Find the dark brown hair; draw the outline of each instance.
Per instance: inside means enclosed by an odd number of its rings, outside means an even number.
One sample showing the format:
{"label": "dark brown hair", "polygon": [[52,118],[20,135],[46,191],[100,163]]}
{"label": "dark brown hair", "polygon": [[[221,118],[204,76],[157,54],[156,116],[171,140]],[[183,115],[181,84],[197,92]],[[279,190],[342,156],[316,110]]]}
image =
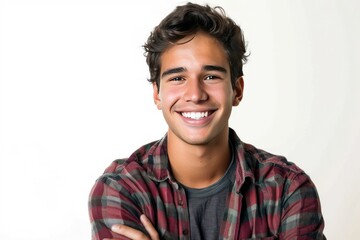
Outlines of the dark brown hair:
{"label": "dark brown hair", "polygon": [[150,75],[149,82],[156,83],[159,90],[160,78],[161,54],[171,45],[187,36],[192,35],[199,31],[202,31],[217,39],[223,46],[227,54],[230,67],[232,87],[234,86],[236,79],[243,75],[242,66],[247,61],[246,48],[244,41],[244,37],[241,29],[233,20],[226,16],[224,10],[220,7],[211,8],[207,5],[203,6],[191,3],[185,5],[176,7],[176,9],[163,19],[158,26],[156,26],[144,45],[146,60],[149,67]]}

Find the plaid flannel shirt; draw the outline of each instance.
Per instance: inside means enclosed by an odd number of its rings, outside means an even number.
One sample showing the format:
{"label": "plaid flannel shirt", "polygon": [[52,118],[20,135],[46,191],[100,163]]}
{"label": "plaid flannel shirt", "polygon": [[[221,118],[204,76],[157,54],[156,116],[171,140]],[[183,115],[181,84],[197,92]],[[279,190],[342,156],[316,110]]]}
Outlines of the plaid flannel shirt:
{"label": "plaid flannel shirt", "polygon": [[[235,183],[228,195],[227,208],[224,213],[224,219],[220,229],[220,239],[326,239],[322,232],[324,227],[324,222],[321,211],[319,198],[315,186],[308,176],[294,164],[289,162],[283,157],[273,155],[241,141],[231,128],[229,137],[235,148],[236,170]],[[184,190],[171,174],[167,152],[167,136],[161,140],[145,145],[132,154],[129,158],[114,161],[96,182],[90,194],[89,203],[89,211],[92,227],[92,240],[105,238],[128,239],[117,234],[113,233],[110,229],[113,224],[121,223],[140,230],[146,232],[139,219],[140,215],[144,214],[150,219],[157,230],[161,239],[191,239],[187,201],[186,195]]]}

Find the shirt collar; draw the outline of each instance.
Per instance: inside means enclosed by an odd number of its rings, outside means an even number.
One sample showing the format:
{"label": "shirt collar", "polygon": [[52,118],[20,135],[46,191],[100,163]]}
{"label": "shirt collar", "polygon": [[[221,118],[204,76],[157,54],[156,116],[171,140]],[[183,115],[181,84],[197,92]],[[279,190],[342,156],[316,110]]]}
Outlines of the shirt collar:
{"label": "shirt collar", "polygon": [[[160,182],[164,181],[168,179],[173,182],[177,182],[176,181],[171,174],[169,166],[169,161],[167,153],[167,134],[162,138],[156,142],[150,147],[147,162],[145,162],[149,177],[154,180]],[[247,161],[246,155],[245,151],[244,144],[237,135],[235,131],[230,128],[229,131],[229,140],[233,143],[236,165],[236,174],[235,179],[236,189],[239,194],[241,188],[247,178],[251,178],[254,182],[254,175],[250,166]]]}
{"label": "shirt collar", "polygon": [[165,136],[153,144],[149,150],[149,153],[146,165],[147,163],[146,169],[147,167],[148,176],[152,179],[156,181],[161,182],[167,179],[172,179],[170,172],[169,161],[167,151],[167,134],[165,134]]}
{"label": "shirt collar", "polygon": [[246,180],[247,179],[252,180],[254,183],[255,179],[251,163],[248,162],[252,159],[246,156],[249,154],[246,152],[245,145],[239,138],[234,130],[230,128],[229,131],[229,136],[230,140],[233,144],[236,164],[236,172],[235,179],[236,189],[237,193],[240,193],[240,189],[244,184]]}

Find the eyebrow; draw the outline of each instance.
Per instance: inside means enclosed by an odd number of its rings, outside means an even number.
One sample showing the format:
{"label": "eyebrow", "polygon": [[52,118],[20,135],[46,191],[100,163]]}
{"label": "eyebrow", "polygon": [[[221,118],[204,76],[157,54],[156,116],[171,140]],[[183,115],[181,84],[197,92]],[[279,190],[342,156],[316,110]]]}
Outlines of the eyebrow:
{"label": "eyebrow", "polygon": [[[227,71],[224,67],[213,65],[204,65],[202,68],[203,71],[217,71],[225,73],[227,73]],[[187,71],[187,69],[183,67],[177,67],[179,68],[175,68],[169,69],[165,71],[161,74],[161,78],[162,78],[168,75],[173,74],[179,73]]]}
{"label": "eyebrow", "polygon": [[168,75],[178,73],[185,72],[186,70],[187,69],[183,67],[179,67],[177,68],[173,68],[165,71],[161,74],[161,78],[162,78]]}
{"label": "eyebrow", "polygon": [[224,67],[213,65],[206,65],[201,68],[205,71],[217,71],[225,73],[227,73],[227,71]]}

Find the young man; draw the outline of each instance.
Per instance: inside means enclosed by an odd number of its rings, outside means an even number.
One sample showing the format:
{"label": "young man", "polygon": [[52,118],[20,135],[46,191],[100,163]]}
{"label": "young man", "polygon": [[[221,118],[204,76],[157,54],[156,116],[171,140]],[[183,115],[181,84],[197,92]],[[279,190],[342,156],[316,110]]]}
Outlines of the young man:
{"label": "young man", "polygon": [[242,67],[246,59],[246,51],[242,31],[231,19],[227,18],[221,8],[214,8],[189,3],[178,7],[170,14],[154,29],[145,45],[145,49],[150,72],[150,80],[153,85],[153,97],[157,108],[161,110],[168,125],[168,132],[161,140],[143,146],[127,158],[114,161],[95,184],[90,195],[89,209],[91,218],[93,239],[325,239],[322,233],[324,225],[319,199],[314,184],[304,172],[281,156],[276,156],[242,142],[228,124],[232,108],[241,102],[244,87]]}

